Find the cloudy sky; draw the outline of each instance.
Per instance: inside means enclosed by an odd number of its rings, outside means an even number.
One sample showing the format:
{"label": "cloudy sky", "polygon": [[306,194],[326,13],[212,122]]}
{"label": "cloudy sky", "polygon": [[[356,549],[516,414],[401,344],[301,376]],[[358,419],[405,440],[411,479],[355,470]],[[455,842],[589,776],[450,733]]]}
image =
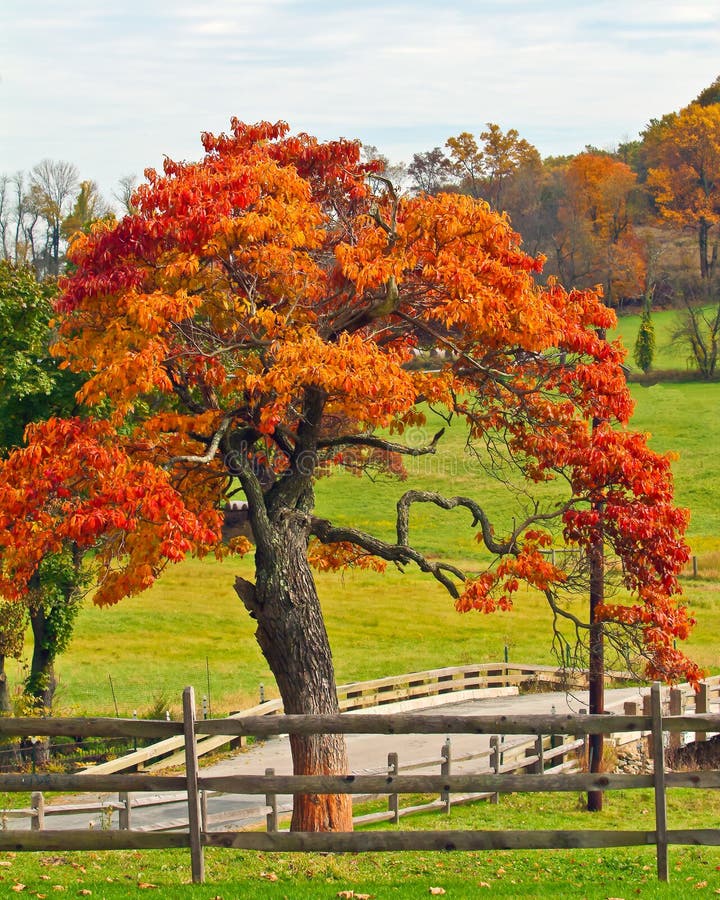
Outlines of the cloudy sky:
{"label": "cloudy sky", "polygon": [[232,115],[246,121],[286,119],[293,128],[326,137],[355,137],[377,146],[394,161],[406,160],[464,130],[478,134],[489,121],[517,130],[545,155],[579,152],[588,143],[607,148],[638,135],[650,119],[686,105],[720,74],[720,0],[517,0],[363,0],[117,0],[106,5],[97,0],[2,0],[0,11],[0,174],[28,169],[45,157],[76,163],[83,178],[94,178],[109,197],[121,176],[161,165],[163,154],[179,160],[200,157],[199,133],[226,129]]}

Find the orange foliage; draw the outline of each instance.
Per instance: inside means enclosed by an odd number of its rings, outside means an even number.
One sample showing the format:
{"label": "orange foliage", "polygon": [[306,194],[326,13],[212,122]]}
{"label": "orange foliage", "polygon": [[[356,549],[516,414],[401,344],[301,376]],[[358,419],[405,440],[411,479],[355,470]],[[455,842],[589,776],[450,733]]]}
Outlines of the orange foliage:
{"label": "orange foliage", "polygon": [[[40,557],[66,539],[97,548],[101,577],[96,602],[109,603],[149,586],[165,562],[212,550],[223,556],[220,509],[240,479],[256,536],[297,514],[311,533],[312,479],[337,467],[378,467],[400,475],[402,448],[383,444],[379,428],[396,437],[424,422],[423,402],[442,404],[466,420],[471,443],[497,442],[535,482],[562,476],[569,492],[561,517],[567,540],[589,547],[600,529],[622,558],[628,586],[637,599],[637,607],[605,607],[606,618],[637,625],[656,670],[668,665],[671,678],[693,669],[683,656],[670,654],[666,638],[683,636],[690,619],[674,597],[687,550],[682,537],[687,517],[673,506],[669,462],[650,451],[644,437],[626,430],[633,406],[621,370],[623,351],[600,336],[615,320],[597,292],[536,284],[544,260],[526,255],[507,219],[482,202],[457,194],[397,199],[389,192],[373,196],[367,175],[379,166],[361,163],[358,144],[289,134],[285,123],[248,125],[233,120],[231,134],[202,138],[206,154],[199,162],[166,162],[162,173],[149,171],[135,198],[137,213],[78,237],[69,250],[74,272],[62,281],[55,352],[71,369],[91,373],[80,396],[86,417],[32,427],[25,447],[0,466],[0,594],[21,595]],[[459,609],[508,609],[521,581],[551,593],[563,586],[567,574],[541,555],[549,535],[534,520],[511,540],[494,570],[466,580],[457,603]],[[619,228],[631,181],[621,164],[584,154],[572,171],[584,184],[583,211],[606,241]],[[320,568],[382,564],[368,553],[360,533],[355,541],[312,547],[309,558]],[[412,372],[405,366],[418,342],[448,351],[438,374]],[[386,546],[386,559],[418,561],[399,544]],[[640,264],[623,263],[626,281],[641,278]],[[602,524],[593,509],[604,503]]]}

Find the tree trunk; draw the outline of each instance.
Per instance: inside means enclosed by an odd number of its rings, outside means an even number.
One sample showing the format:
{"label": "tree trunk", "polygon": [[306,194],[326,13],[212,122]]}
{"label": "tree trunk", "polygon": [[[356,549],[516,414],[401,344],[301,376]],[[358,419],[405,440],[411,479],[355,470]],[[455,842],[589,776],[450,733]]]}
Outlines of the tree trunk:
{"label": "tree trunk", "polygon": [[[590,622],[589,649],[589,714],[594,715],[604,714],[604,634],[602,621],[597,621],[597,608],[604,600],[604,548],[601,536],[593,544],[590,551]],[[601,773],[604,747],[603,734],[594,734],[589,736],[590,773]],[[603,791],[589,791],[587,801],[587,811],[601,811],[603,807]],[[601,514],[603,505],[598,504]]]}
{"label": "tree trunk", "polygon": [[0,654],[0,713],[12,712],[12,701],[5,665],[6,657]]}
{"label": "tree trunk", "polygon": [[[244,604],[257,622],[256,638],[275,677],[287,714],[337,714],[339,710],[331,652],[314,581],[307,559],[307,540],[308,516],[285,508],[275,516],[269,538],[258,542],[256,553],[256,585],[238,578],[235,587]],[[295,831],[352,831],[352,803],[349,795],[319,795],[295,794],[291,829]],[[344,736],[340,735],[290,736],[294,774],[348,774],[348,763]]]}
{"label": "tree trunk", "polygon": [[717,262],[717,244],[715,244],[710,253],[709,238],[709,233],[712,226],[707,220],[701,218],[698,230],[700,265],[701,277],[703,280],[711,278]]}
{"label": "tree trunk", "polygon": [[42,603],[30,605],[30,619],[34,642],[30,673],[26,682],[26,694],[32,698],[41,714],[49,714],[52,709],[53,699],[57,684],[54,671],[54,650],[48,634],[47,620]]}

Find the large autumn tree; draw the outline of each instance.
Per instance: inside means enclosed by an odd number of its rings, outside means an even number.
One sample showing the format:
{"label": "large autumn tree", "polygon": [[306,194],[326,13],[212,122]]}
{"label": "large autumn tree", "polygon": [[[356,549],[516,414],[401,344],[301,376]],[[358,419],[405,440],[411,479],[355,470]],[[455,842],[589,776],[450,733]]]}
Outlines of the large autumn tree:
{"label": "large autumn tree", "polygon": [[702,105],[696,102],[674,115],[664,117],[660,122],[652,123],[645,133],[646,154],[651,164],[648,176],[648,185],[653,192],[662,217],[678,227],[694,231],[697,235],[700,273],[702,279],[711,279],[717,263],[717,227],[720,220],[720,104]]}
{"label": "large autumn tree", "polygon": [[[134,213],[76,238],[69,253],[76,270],[62,283],[56,351],[72,369],[91,373],[79,395],[90,413],[83,419],[53,420],[29,429],[27,444],[0,471],[0,590],[8,597],[23,595],[44,553],[68,539],[97,548],[98,603],[111,604],[150,585],[166,564],[188,554],[249,552],[246,538],[222,545],[223,506],[229,497],[244,497],[254,537],[255,578],[236,580],[237,594],[257,625],[257,640],[276,678],[286,712],[326,714],[338,711],[331,653],[309,560],[325,568],[352,565],[415,565],[446,587],[460,610],[508,609],[521,581],[545,593],[558,619],[569,620],[586,643],[590,623],[564,601],[584,579],[543,555],[554,530],[587,551],[603,540],[621,558],[628,602],[599,606],[596,616],[618,648],[644,653],[652,674],[697,677],[697,671],[673,644],[692,624],[678,598],[678,572],[688,555],[682,537],[687,515],[673,506],[669,461],[649,450],[644,437],[626,429],[632,407],[621,369],[622,350],[602,337],[615,318],[596,294],[536,284],[542,261],[523,254],[509,221],[472,197],[450,194],[399,199],[373,163],[361,164],[359,144],[290,135],[284,123],[248,125],[233,120],[230,135],[204,135],[205,156],[197,163],[166,161],[163,174],[150,171],[133,199]],[[531,485],[555,478],[558,488],[552,503],[531,502],[523,520],[495,528],[479,498],[408,489],[398,501],[393,541],[315,516],[314,478],[338,468],[401,470],[403,456],[434,452],[440,433],[423,447],[402,443],[405,428],[422,424],[427,403],[461,418],[479,455],[505,456]],[[426,557],[413,542],[412,518],[430,507],[462,511],[495,562],[467,573],[451,561]],[[348,760],[340,736],[293,737],[291,741],[295,772],[345,772]],[[304,795],[295,799],[293,829],[351,829],[349,798]],[[443,370],[429,375],[406,367],[417,342],[448,350]]]}
{"label": "large autumn tree", "polygon": [[572,158],[562,170],[562,192],[558,206],[558,225],[553,236],[553,243],[561,278],[576,285],[603,284],[605,302],[616,307],[624,297],[641,295],[644,289],[646,270],[645,251],[632,226],[633,201],[637,188],[637,177],[628,165],[605,153],[585,152]]}

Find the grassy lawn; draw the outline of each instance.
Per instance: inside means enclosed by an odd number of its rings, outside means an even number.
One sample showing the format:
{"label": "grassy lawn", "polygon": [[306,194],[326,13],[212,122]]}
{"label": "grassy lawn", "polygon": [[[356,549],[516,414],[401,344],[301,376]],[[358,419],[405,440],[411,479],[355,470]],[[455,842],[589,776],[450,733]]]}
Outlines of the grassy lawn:
{"label": "grassy lawn", "polygon": [[[155,894],[164,898],[266,898],[295,900],[335,898],[344,890],[379,898],[418,898],[431,896],[430,888],[438,887],[457,900],[489,896],[513,898],[683,898],[716,895],[720,884],[720,848],[670,847],[670,885],[657,882],[654,847],[601,850],[371,853],[355,854],[275,854],[210,849],[206,853],[206,886],[190,886],[189,851],[0,854],[0,883],[11,897],[14,886],[22,884],[21,896],[53,895],[63,889],[70,895],[112,899]],[[504,795],[496,807],[486,802],[453,809],[449,816],[442,814],[418,816],[403,820],[401,829],[597,829],[650,830],[654,828],[653,800],[650,790],[608,794],[603,812],[590,815],[580,809],[580,798],[570,794]],[[669,793],[668,814],[670,828],[694,826],[720,827],[720,800],[709,792],[678,790]]]}
{"label": "grassy lawn", "polygon": [[[273,679],[253,637],[253,625],[232,588],[237,573],[252,577],[252,560],[222,562],[190,560],[169,569],[151,591],[108,609],[97,609],[88,604],[81,612],[70,648],[58,661],[57,712],[106,714],[141,715],[166,704],[178,709],[183,686],[193,684],[199,697],[209,696],[214,714],[257,703],[261,683],[268,697],[275,695]],[[514,661],[554,663],[550,645],[550,618],[543,599],[521,590],[513,613],[457,615],[448,594],[433,580],[409,568],[404,574],[390,568],[384,576],[365,571],[317,577],[340,682],[450,665],[502,658],[505,645]],[[651,444],[659,451],[679,451],[675,466],[677,502],[692,509],[689,539],[699,563],[699,579],[685,579],[688,603],[697,613],[698,625],[687,647],[703,666],[718,670],[717,635],[720,631],[720,509],[716,491],[720,478],[720,385],[692,382],[632,387],[637,404],[635,427],[652,433]],[[391,536],[396,499],[410,486],[478,497],[503,530],[522,514],[522,500],[485,475],[473,458],[464,453],[464,432],[457,426],[448,429],[436,456],[410,460],[408,482],[372,481],[345,475],[320,480],[317,490],[319,514]],[[413,514],[412,529],[417,544],[431,555],[453,559],[476,569],[485,564],[467,514],[422,509]],[[409,436],[419,444],[426,436],[419,431]],[[430,421],[424,431],[433,434],[439,423]]]}
{"label": "grassy lawn", "polygon": [[[652,310],[652,317],[656,344],[652,371],[666,371],[677,370],[690,373],[693,367],[689,365],[690,350],[686,346],[673,340],[673,336],[680,323],[681,310]],[[639,371],[633,359],[633,353],[641,318],[639,314],[619,316],[617,328],[608,336],[612,338],[620,338],[628,351],[626,363],[634,371]]]}

